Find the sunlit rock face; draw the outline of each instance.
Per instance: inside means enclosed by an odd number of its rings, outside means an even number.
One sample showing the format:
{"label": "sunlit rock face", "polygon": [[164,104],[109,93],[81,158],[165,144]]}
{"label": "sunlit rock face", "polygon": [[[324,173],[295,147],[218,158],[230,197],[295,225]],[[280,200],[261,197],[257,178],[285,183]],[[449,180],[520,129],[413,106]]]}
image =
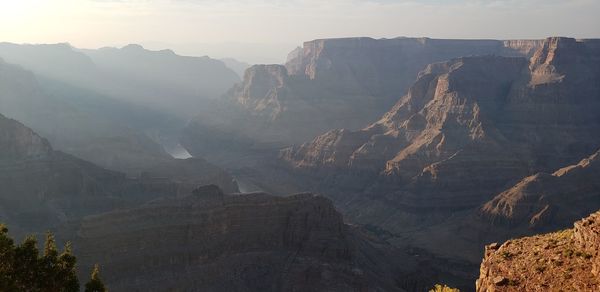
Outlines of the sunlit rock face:
{"label": "sunlit rock face", "polygon": [[86,218],[74,228],[77,236],[74,244],[83,267],[98,262],[103,268],[103,278],[112,291],[129,291],[133,289],[148,291],[182,290],[192,291],[404,291],[397,286],[397,267],[391,264],[391,258],[386,258],[383,250],[378,250],[366,239],[344,224],[340,215],[328,199],[310,194],[276,197],[261,193],[228,196],[215,186],[205,186],[194,191],[192,195],[175,199],[159,199],[139,207]]}
{"label": "sunlit rock face", "polygon": [[[215,148],[202,141],[201,137],[216,137],[218,142],[225,145],[242,142],[254,148],[279,147],[308,140],[333,128],[359,129],[375,121],[393,105],[406,92],[417,76],[428,64],[463,56],[479,55],[530,56],[535,49],[541,46],[542,41],[447,40],[419,38],[373,39],[369,38],[347,38],[343,39],[328,39],[306,42],[302,47],[291,52],[285,65],[255,65],[247,70],[241,83],[233,87],[223,98],[222,108],[202,111],[188,127],[183,138],[184,146],[194,154],[206,153]],[[227,133],[223,138],[214,133]]]}
{"label": "sunlit rock face", "polygon": [[586,291],[597,291],[600,287],[598,280],[600,269],[600,212],[597,212],[574,223],[574,228],[552,233],[510,240],[500,245],[496,243],[486,247],[485,256],[481,264],[479,278],[476,283],[476,292],[505,291],[546,290],[555,291],[565,290]]}

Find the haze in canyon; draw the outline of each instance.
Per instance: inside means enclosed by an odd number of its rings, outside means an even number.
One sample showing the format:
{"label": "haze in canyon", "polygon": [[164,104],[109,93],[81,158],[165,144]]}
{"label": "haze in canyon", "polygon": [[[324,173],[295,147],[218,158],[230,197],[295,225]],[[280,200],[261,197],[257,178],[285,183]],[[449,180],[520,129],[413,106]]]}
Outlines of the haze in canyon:
{"label": "haze in canyon", "polygon": [[0,1],[0,225],[0,291],[478,291],[599,291],[600,281],[600,3],[592,0],[404,1],[373,0],[297,1],[38,0]]}

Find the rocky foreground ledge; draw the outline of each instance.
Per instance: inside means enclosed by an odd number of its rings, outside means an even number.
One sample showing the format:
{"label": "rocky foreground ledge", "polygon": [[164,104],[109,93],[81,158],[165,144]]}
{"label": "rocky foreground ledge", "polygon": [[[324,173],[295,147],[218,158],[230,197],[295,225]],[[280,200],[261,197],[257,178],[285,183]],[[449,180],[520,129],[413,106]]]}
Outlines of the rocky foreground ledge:
{"label": "rocky foreground ledge", "polygon": [[485,256],[480,269],[480,276],[476,284],[476,291],[481,292],[504,291],[600,291],[600,211],[575,223],[573,229],[507,241],[500,246],[496,243],[486,246]]}

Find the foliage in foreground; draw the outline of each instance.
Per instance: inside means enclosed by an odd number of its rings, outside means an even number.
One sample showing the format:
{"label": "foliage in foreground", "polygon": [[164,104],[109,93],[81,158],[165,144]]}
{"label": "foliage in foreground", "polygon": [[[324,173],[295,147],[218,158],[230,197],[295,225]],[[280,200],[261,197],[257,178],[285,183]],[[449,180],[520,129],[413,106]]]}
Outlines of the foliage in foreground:
{"label": "foliage in foreground", "polygon": [[[43,252],[40,256],[35,237],[29,236],[20,244],[16,245],[13,239],[9,237],[7,227],[0,224],[0,291],[15,291],[44,292],[49,291],[76,292],[80,291],[80,284],[76,271],[76,258],[72,253],[70,243],[66,244],[61,253],[58,250],[52,233],[47,233]],[[95,292],[105,292],[106,290],[99,277],[97,267],[95,267],[90,286],[95,290],[88,290]]]}
{"label": "foliage in foreground", "polygon": [[460,292],[460,290],[458,289],[449,287],[445,285],[437,284],[433,287],[435,288],[430,289],[429,292]]}

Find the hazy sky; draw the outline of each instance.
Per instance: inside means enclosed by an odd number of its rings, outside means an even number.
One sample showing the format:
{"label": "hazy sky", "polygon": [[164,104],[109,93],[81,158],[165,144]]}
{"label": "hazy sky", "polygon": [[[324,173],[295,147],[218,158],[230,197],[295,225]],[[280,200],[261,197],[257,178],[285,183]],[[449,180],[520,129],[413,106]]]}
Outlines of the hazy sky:
{"label": "hazy sky", "polygon": [[230,56],[250,62],[282,62],[288,52],[304,41],[319,38],[354,36],[389,37],[404,36],[426,36],[440,38],[541,38],[552,35],[580,37],[600,37],[600,0],[368,0],[113,0],[0,0],[0,41],[35,43],[68,42],[78,47],[93,48],[104,46],[120,46],[130,43],[140,43],[152,48],[170,47],[183,54],[223,57]]}

